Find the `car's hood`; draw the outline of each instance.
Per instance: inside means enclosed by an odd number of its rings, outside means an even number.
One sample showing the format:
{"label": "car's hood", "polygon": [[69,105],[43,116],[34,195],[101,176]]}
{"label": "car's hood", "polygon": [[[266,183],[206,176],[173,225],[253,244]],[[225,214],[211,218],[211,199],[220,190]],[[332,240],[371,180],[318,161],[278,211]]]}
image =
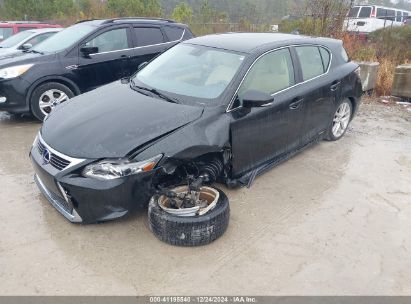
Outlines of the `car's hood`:
{"label": "car's hood", "polygon": [[0,59],[11,58],[15,57],[15,56],[23,53],[24,54],[21,50],[18,50],[14,48],[0,48]]}
{"label": "car's hood", "polygon": [[77,97],[57,107],[54,111],[45,121],[41,131],[41,135],[46,143],[58,151],[71,157],[91,159],[124,157],[133,150],[161,137],[199,118],[202,114],[204,108],[171,103],[160,99],[145,96],[133,90],[129,86],[118,81]]}
{"label": "car's hood", "polygon": [[39,62],[39,57],[41,57],[45,61],[50,60],[50,58],[55,56],[54,54],[50,55],[43,55],[36,53],[31,53],[27,52],[17,51],[13,50],[15,51],[11,53],[0,53],[0,68],[19,65],[20,64],[24,64],[31,63],[35,58],[35,62]]}

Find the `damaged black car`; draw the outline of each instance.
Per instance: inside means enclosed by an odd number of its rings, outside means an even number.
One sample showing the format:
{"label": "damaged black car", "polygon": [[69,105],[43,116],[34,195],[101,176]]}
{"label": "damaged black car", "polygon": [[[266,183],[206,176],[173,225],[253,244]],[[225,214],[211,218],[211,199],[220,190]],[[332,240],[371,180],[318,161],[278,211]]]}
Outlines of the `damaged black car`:
{"label": "damaged black car", "polygon": [[[132,77],[118,81],[72,99],[58,106],[46,119],[34,143],[30,153],[35,172],[35,179],[41,191],[60,213],[72,222],[92,223],[120,218],[139,206],[146,206],[154,195],[163,195],[169,203],[164,208],[177,209],[183,205],[188,209],[198,207],[207,211],[207,202],[197,194],[190,196],[197,189],[218,182],[230,187],[250,186],[257,176],[306,147],[320,140],[338,140],[343,136],[359,105],[362,92],[358,65],[349,60],[340,40],[271,33],[231,33],[200,37],[186,41],[172,48],[145,65]],[[225,197],[221,190],[214,193],[209,189],[211,197]],[[190,190],[171,191],[183,185]],[[197,200],[201,206],[194,205],[193,200]]]}

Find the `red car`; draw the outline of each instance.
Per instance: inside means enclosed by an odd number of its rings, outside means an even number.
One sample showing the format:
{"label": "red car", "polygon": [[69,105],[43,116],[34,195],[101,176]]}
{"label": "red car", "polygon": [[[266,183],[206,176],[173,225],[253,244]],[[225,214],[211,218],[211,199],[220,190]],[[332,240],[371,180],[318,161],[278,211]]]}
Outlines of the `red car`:
{"label": "red car", "polygon": [[10,21],[8,22],[0,22],[0,41],[1,41],[8,38],[13,35],[26,30],[45,28],[61,28],[61,26],[56,24],[51,24],[32,21]]}

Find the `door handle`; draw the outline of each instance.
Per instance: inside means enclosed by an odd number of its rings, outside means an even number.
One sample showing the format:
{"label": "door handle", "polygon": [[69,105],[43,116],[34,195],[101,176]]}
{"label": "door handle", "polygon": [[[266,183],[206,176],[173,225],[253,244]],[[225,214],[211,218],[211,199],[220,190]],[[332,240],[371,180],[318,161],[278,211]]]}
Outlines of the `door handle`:
{"label": "door handle", "polygon": [[289,106],[290,109],[293,110],[297,109],[301,106],[304,99],[305,98],[295,98],[291,104]]}
{"label": "door handle", "polygon": [[122,55],[121,54],[120,59],[129,59],[130,57],[126,55]]}
{"label": "door handle", "polygon": [[339,81],[334,82],[330,87],[330,90],[334,92],[335,91],[339,88],[341,82]]}

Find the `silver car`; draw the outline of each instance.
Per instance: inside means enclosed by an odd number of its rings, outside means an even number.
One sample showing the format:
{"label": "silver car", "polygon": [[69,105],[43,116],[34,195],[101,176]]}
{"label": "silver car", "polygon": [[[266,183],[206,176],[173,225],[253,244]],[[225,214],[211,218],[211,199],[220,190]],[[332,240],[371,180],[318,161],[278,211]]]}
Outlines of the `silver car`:
{"label": "silver car", "polygon": [[19,33],[8,38],[0,43],[0,58],[7,57],[16,53],[18,53],[24,50],[27,50],[41,42],[47,39],[56,33],[62,30],[61,28],[43,28],[41,29],[36,29],[26,30]]}

